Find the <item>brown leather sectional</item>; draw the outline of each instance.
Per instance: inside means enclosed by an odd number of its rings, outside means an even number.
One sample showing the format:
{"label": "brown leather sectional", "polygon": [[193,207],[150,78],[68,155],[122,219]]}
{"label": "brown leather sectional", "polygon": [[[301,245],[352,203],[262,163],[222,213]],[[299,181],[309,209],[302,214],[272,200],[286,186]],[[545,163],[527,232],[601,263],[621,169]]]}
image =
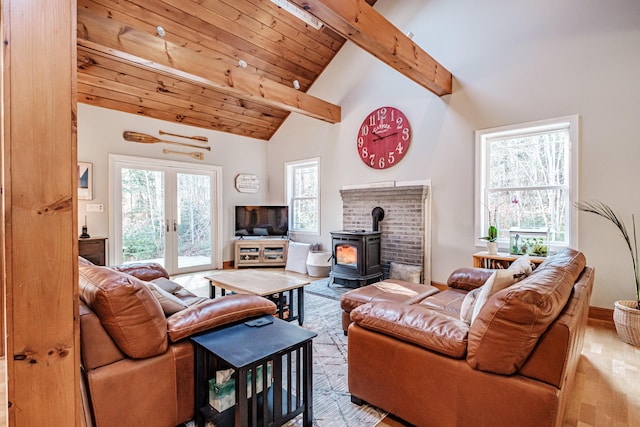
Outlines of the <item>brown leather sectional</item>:
{"label": "brown leather sectional", "polygon": [[493,271],[469,268],[457,269],[448,280],[449,289],[439,293],[429,286],[398,283],[391,287],[375,288],[380,284],[348,292],[340,303],[348,316],[342,320],[351,323],[348,328],[348,382],[353,402],[367,402],[418,426],[529,427],[560,426],[583,343],[595,270],[587,266],[584,254],[572,249],[566,249],[550,257],[523,280],[490,296],[470,325],[460,319],[460,309],[468,292],[484,284]]}
{"label": "brown leather sectional", "polygon": [[212,300],[198,297],[185,289],[175,289],[172,295],[188,307],[166,317],[163,306],[150,290],[146,282],[161,278],[169,279],[166,270],[157,264],[143,263],[111,268],[96,266],[81,258],[79,264],[80,316],[82,365],[88,394],[88,408],[97,427],[143,426],[172,427],[193,419],[194,413],[194,349],[189,337],[200,332],[265,314],[275,314],[276,305],[264,298],[250,295],[234,295]]}

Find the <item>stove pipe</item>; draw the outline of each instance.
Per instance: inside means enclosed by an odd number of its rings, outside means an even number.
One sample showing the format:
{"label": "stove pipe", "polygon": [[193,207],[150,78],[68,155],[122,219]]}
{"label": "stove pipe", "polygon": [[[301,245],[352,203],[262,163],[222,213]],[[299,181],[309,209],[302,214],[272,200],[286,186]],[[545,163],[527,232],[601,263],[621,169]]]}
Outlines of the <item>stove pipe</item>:
{"label": "stove pipe", "polygon": [[372,226],[372,231],[379,231],[379,222],[383,220],[384,218],[384,212],[383,208],[379,207],[375,207],[372,211],[371,213],[373,221]]}

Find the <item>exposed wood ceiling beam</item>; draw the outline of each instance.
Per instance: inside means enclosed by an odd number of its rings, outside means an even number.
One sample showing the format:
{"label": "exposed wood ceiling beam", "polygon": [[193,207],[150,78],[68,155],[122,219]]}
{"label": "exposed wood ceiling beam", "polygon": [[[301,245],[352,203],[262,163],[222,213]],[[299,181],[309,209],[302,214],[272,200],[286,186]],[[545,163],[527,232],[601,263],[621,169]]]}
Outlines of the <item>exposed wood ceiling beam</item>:
{"label": "exposed wood ceiling beam", "polygon": [[447,95],[452,93],[452,77],[451,73],[417,45],[364,0],[290,0],[322,21],[336,32],[349,40],[417,83],[439,96]]}
{"label": "exposed wood ceiling beam", "polygon": [[237,97],[244,98],[265,106],[274,107],[301,114],[332,123],[341,121],[341,108],[335,105],[238,67],[231,67],[215,58],[202,58],[194,51],[174,44],[153,35],[132,28],[109,19],[78,10],[78,45],[91,50],[112,56],[130,64],[152,70],[161,74],[179,77],[205,87],[211,87]]}

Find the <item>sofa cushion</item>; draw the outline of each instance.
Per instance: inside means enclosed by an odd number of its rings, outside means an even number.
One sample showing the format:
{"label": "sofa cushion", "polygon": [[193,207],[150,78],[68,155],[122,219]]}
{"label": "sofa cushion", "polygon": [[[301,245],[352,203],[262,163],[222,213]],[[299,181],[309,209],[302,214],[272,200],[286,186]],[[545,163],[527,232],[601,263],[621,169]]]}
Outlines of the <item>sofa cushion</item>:
{"label": "sofa cushion", "polygon": [[419,284],[392,279],[386,280],[351,290],[342,295],[340,302],[341,308],[348,313],[358,306],[372,301],[403,302],[406,304],[413,304],[418,302],[431,295],[438,293],[438,289],[430,285]]}
{"label": "sofa cushion", "polygon": [[351,320],[361,327],[379,332],[383,334],[409,342],[424,348],[456,358],[461,358],[465,355],[467,344],[468,325],[456,318],[448,316],[421,304],[409,305],[397,302],[373,302],[362,305],[350,312]]}
{"label": "sofa cushion", "polygon": [[159,287],[163,290],[171,294],[176,294],[179,290],[185,289],[181,285],[164,277],[159,277],[150,281]]}
{"label": "sofa cushion", "polygon": [[156,284],[152,282],[147,282],[146,284],[151,291],[153,295],[160,304],[162,308],[164,313],[167,317],[177,312],[187,308],[187,304],[183,301],[172,294],[166,291]]}
{"label": "sofa cushion", "polygon": [[516,283],[524,277],[522,273],[517,273],[513,270],[506,269],[504,270],[496,270],[483,286],[480,289],[480,291],[474,303],[473,311],[471,317],[471,324],[475,319],[483,306],[491,296],[500,291],[507,288]]}
{"label": "sofa cushion", "polygon": [[156,300],[144,282],[130,275],[106,267],[92,266],[81,266],[79,270],[79,286],[81,300],[99,317],[104,327],[123,353],[132,358],[145,358],[154,356],[165,352],[168,346],[166,320],[160,304]]}
{"label": "sofa cushion", "polygon": [[571,294],[575,281],[586,265],[585,256],[574,249],[564,249],[536,268],[533,273],[516,285],[498,292],[487,300],[469,330],[467,360],[471,367],[480,370],[507,375],[515,373],[525,362],[541,336],[564,308]]}
{"label": "sofa cushion", "polygon": [[446,284],[451,288],[459,289],[469,291],[479,287],[483,285],[493,273],[495,270],[481,268],[463,267],[455,270],[449,277]]}

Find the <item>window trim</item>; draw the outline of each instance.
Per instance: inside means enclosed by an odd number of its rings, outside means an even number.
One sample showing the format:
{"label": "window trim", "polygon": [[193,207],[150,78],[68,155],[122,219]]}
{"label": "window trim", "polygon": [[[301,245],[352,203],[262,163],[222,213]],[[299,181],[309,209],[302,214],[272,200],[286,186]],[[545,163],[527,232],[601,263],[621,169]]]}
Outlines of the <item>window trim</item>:
{"label": "window trim", "polygon": [[[573,208],[574,203],[578,200],[580,123],[580,115],[571,115],[537,121],[484,129],[475,131],[475,183],[474,206],[474,238],[476,247],[484,247],[486,243],[478,238],[486,234],[488,218],[483,205],[484,195],[486,188],[486,171],[488,159],[487,152],[487,143],[492,139],[510,137],[516,135],[528,135],[536,133],[568,128],[570,141],[568,159],[568,167],[569,205],[567,232],[569,239],[568,246],[577,248],[578,242],[578,215],[577,210]],[[503,239],[498,241],[501,250],[508,249],[508,242]],[[550,246],[551,252],[560,248],[556,246]]]}
{"label": "window trim", "polygon": [[[285,191],[287,203],[289,206],[289,232],[299,234],[316,236],[321,234],[321,219],[320,215],[321,211],[321,196],[320,161],[320,157],[310,158],[287,162],[284,164],[285,168]],[[318,219],[317,224],[317,229],[312,231],[306,230],[297,230],[293,228],[294,222],[293,217],[294,213],[293,204],[293,171],[298,167],[310,166],[308,165],[315,165],[317,168],[318,179],[317,194],[315,198],[317,201],[317,210],[316,215]],[[310,200],[314,198],[306,198]]]}

